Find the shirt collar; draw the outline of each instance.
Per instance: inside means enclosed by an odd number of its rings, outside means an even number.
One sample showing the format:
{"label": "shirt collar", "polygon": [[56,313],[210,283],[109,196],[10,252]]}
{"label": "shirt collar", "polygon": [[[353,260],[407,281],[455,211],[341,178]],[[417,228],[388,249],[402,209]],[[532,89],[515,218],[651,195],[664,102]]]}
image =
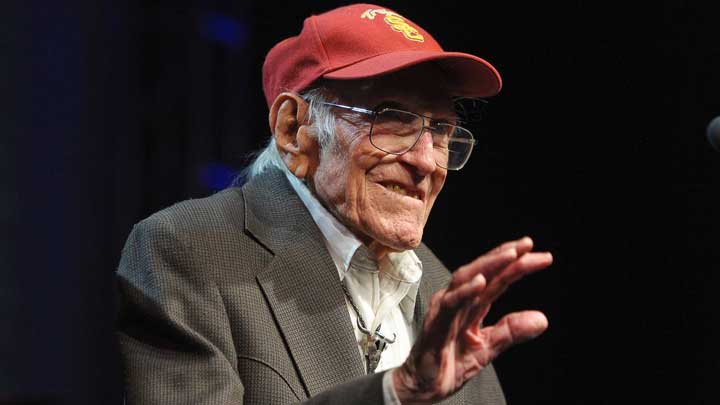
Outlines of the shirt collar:
{"label": "shirt collar", "polygon": [[289,182],[305,205],[308,209],[311,216],[325,238],[326,244],[334,261],[340,266],[339,270],[341,281],[349,266],[350,262],[356,250],[362,243],[316,199],[309,190],[298,178],[291,174],[286,173]]}

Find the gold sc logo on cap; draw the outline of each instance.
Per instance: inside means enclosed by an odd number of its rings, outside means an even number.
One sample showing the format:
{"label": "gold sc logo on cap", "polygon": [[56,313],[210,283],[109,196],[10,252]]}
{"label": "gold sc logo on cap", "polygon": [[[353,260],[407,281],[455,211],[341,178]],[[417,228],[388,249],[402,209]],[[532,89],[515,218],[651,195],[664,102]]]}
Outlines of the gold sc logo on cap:
{"label": "gold sc logo on cap", "polygon": [[411,26],[405,21],[403,17],[396,13],[383,9],[369,9],[361,14],[361,18],[366,18],[371,20],[375,19],[376,14],[381,14],[385,15],[384,20],[395,31],[400,32],[409,40],[420,42],[424,42],[424,37],[419,33],[417,29]]}

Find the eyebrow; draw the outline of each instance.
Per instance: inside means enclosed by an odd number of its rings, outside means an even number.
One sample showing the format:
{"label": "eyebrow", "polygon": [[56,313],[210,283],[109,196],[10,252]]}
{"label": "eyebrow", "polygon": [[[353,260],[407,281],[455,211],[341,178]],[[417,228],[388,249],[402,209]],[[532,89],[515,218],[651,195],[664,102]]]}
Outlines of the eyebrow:
{"label": "eyebrow", "polygon": [[392,108],[404,110],[406,110],[409,108],[407,106],[399,102],[391,100],[385,100],[376,104],[371,110],[378,111],[384,108]]}
{"label": "eyebrow", "polygon": [[[376,104],[372,109],[374,111],[378,111],[384,108],[393,108],[406,111],[416,113],[414,114],[422,115],[413,108],[399,101],[395,100],[382,100]],[[446,116],[454,119],[458,117],[454,108],[449,108],[448,110],[437,114],[444,117]]]}
{"label": "eyebrow", "polygon": [[446,122],[450,123],[452,121],[459,122],[461,120],[454,108],[446,112],[439,114],[437,118],[435,117],[428,117],[414,111],[406,105],[398,101],[392,100],[384,100],[375,105],[372,109],[374,111],[379,111],[385,108],[389,108],[407,111],[423,116],[430,119],[434,121],[442,122]]}

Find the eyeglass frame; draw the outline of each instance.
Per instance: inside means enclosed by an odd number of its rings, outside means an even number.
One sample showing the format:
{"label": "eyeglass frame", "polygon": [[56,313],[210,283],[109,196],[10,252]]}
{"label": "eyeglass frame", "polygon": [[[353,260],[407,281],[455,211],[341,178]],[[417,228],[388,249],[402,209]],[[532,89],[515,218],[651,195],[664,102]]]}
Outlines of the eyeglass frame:
{"label": "eyeglass frame", "polygon": [[[384,108],[380,110],[372,110],[359,107],[321,101],[317,103],[349,110],[355,112],[371,115],[373,118],[368,136],[372,145],[376,148],[386,153],[399,156],[408,152],[413,149],[421,137],[424,130],[429,129],[432,133],[433,127],[425,125],[425,119],[462,129],[470,135],[470,139],[457,138],[456,142],[467,143],[472,145],[470,151],[462,163],[456,168],[451,168],[445,167],[436,162],[437,165],[447,170],[460,171],[467,163],[472,153],[472,149],[477,145],[474,135],[469,129],[461,126],[436,120],[430,117],[412,112],[393,108]],[[372,139],[372,132],[377,116],[386,111],[397,111],[410,114],[419,117],[423,119],[423,123],[412,145],[402,152],[391,152],[376,146]]]}

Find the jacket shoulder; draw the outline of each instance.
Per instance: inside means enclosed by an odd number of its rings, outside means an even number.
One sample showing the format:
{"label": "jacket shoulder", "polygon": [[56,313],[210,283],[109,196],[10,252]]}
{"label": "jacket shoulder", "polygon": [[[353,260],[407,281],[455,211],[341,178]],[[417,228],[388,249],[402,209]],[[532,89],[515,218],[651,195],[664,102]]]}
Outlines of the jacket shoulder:
{"label": "jacket shoulder", "polygon": [[191,199],[179,202],[155,213],[141,221],[138,225],[151,228],[169,226],[177,232],[186,232],[190,233],[205,232],[215,229],[225,229],[228,225],[242,226],[244,221],[243,215],[244,205],[241,188],[228,188],[208,197],[197,199]]}
{"label": "jacket shoulder", "polygon": [[206,277],[211,275],[223,277],[223,274],[235,272],[239,269],[249,269],[259,267],[248,263],[259,264],[268,261],[268,253],[252,238],[245,233],[244,221],[245,211],[243,195],[241,188],[229,188],[206,198],[185,200],[159,211],[136,224],[126,244],[123,255],[127,255],[131,249],[144,254],[162,255],[172,261],[177,261],[184,264],[181,268],[198,276]]}

